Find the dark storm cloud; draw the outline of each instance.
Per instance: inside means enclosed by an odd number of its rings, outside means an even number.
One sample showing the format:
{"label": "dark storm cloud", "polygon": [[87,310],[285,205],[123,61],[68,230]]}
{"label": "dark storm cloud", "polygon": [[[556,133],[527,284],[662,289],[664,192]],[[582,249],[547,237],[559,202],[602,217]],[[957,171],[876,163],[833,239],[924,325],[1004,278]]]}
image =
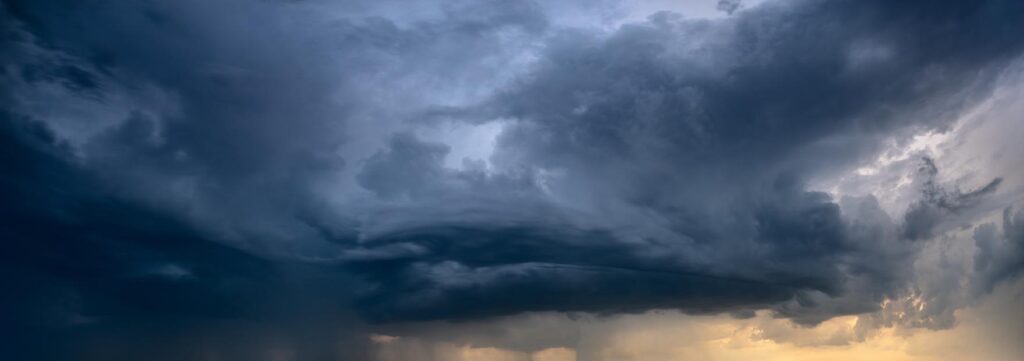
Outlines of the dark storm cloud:
{"label": "dark storm cloud", "polygon": [[[1012,30],[1024,11],[1016,2],[942,2],[921,6],[887,2],[810,1],[764,5],[722,22],[686,21],[661,13],[646,23],[626,26],[606,39],[572,32],[554,37],[534,72],[483,107],[498,117],[515,119],[502,132],[493,162],[506,167],[534,167],[554,174],[543,185],[559,201],[587,212],[588,219],[603,226],[562,224],[563,229],[608,229],[607,236],[580,231],[581,240],[477,225],[434,234],[430,229],[404,234],[402,244],[421,244],[426,253],[364,269],[380,286],[369,298],[377,314],[399,316],[407,309],[410,318],[448,317],[527,310],[570,310],[666,308],[728,310],[744,304],[757,307],[787,299],[776,311],[799,322],[814,323],[836,315],[869,312],[907,281],[908,261],[915,248],[902,238],[918,238],[913,232],[900,236],[874,201],[876,217],[858,222],[846,218],[827,194],[804,191],[803,179],[830,174],[874,154],[885,138],[912,129],[944,129],[968,99],[982,97],[1001,68],[1019,53],[1022,43]],[[964,208],[997,187],[997,180],[973,193],[945,195],[935,202]],[[916,210],[910,210],[904,229],[918,229]],[[458,251],[465,244],[485,243],[472,253]],[[505,252],[538,243],[526,254]],[[485,265],[477,261],[486,255],[495,256]],[[700,287],[692,287],[691,277],[698,277]]]}
{"label": "dark storm cloud", "polygon": [[[0,350],[5,358],[110,360],[227,358],[232,359],[365,359],[365,337],[349,306],[351,281],[342,271],[317,264],[295,263],[293,257],[352,237],[347,221],[321,214],[322,204],[311,194],[313,184],[347,167],[337,152],[353,112],[366,116],[365,100],[347,90],[347,82],[359,83],[361,92],[405,67],[400,62],[424,64],[411,59],[457,44],[463,51],[476,46],[479,53],[498,52],[490,36],[509,31],[537,32],[545,26],[529,4],[448,10],[458,21],[417,24],[415,30],[401,28],[386,19],[345,19],[314,30],[290,26],[276,11],[292,9],[279,2],[244,2],[217,5],[179,2],[107,3],[10,1],[3,5],[3,109],[3,203],[4,277],[5,339]],[[103,109],[129,102],[109,120],[71,108],[74,125],[95,124],[98,131],[57,133],[66,124],[37,121],[16,112],[63,116],[61,105],[84,98],[87,106]],[[38,88],[47,107],[40,111],[30,106]],[[437,60],[437,64],[460,64],[455,58]],[[153,87],[161,97],[146,99]]]}
{"label": "dark storm cloud", "polygon": [[[313,16],[299,4],[243,1],[213,5],[197,2],[98,3],[12,1],[6,6],[13,18],[22,22],[39,44],[64,52],[66,56],[111,74],[111,82],[127,83],[130,92],[149,85],[168,93],[166,110],[138,105],[121,125],[92,140],[81,150],[93,167],[105,169],[113,182],[122,184],[126,193],[196,214],[196,218],[265,254],[322,252],[331,245],[322,242],[306,222],[341,217],[323,207],[323,201],[313,191],[347,168],[346,154],[340,154],[350,139],[367,137],[378,128],[388,131],[388,119],[406,110],[380,110],[375,98],[386,94],[402,100],[402,92],[394,89],[413,81],[436,81],[428,76],[417,76],[418,71],[453,81],[479,70],[474,61],[499,63],[491,58],[505,42],[495,38],[542,31],[546,21],[530,3],[498,2],[494,5],[446,6],[443,21],[415,23],[410,30],[380,17],[329,18]],[[281,250],[276,243],[282,237],[295,240],[295,249]],[[310,22],[298,25],[280,10]],[[306,221],[296,222],[293,214],[303,214]],[[362,125],[352,118],[371,119]]]}
{"label": "dark storm cloud", "polygon": [[[229,358],[268,359],[271,347],[295,348],[297,357],[357,356],[358,341],[345,338],[346,318],[337,308],[347,297],[327,287],[312,292],[290,287],[289,282],[339,285],[343,280],[334,276],[317,278],[316,271],[295,272],[205,238],[176,217],[117,197],[89,171],[75,164],[69,150],[38,122],[4,112],[0,133],[2,177],[0,181],[0,233],[5,250],[0,268],[6,289],[2,297],[5,331],[1,354],[8,359],[155,360],[191,359],[216,354]],[[347,345],[351,350],[337,350],[324,345]],[[312,302],[292,295],[322,300]],[[300,318],[307,324],[291,323]],[[322,343],[317,337],[330,338]]]}
{"label": "dark storm cloud", "polygon": [[[373,319],[381,321],[473,318],[517,313],[526,310],[587,311],[599,313],[633,312],[654,308],[677,307],[700,313],[753,305],[765,306],[786,299],[789,285],[710,275],[669,264],[669,260],[640,255],[634,246],[622,244],[599,232],[572,232],[531,228],[506,228],[484,229],[477,226],[411,230],[408,234],[389,237],[388,241],[420,244],[425,252],[410,258],[398,258],[383,262],[351,263],[350,267],[357,273],[370,273],[369,280],[386,287],[375,290],[361,300],[362,307]],[[638,259],[647,260],[647,264],[637,264]]]}
{"label": "dark storm cloud", "polygon": [[[26,310],[14,323],[28,329],[25,345],[39,345],[57,332],[68,332],[52,357],[100,344],[84,357],[126,359],[175,344],[185,358],[204,352],[267,358],[274,345],[307,350],[310,358],[339,354],[335,341],[355,332],[346,328],[349,295],[363,317],[383,321],[481,318],[530,311],[630,312],[658,308],[742,314],[762,308],[810,325],[837,315],[869,312],[906,285],[918,239],[940,229],[941,215],[914,213],[926,206],[957,213],[996,189],[999,180],[967,194],[922,186],[923,200],[896,224],[872,196],[837,200],[807,187],[809,180],[838,173],[878,153],[885,139],[947,127],[963,107],[987,95],[998,73],[1021,52],[1024,5],[1015,1],[911,2],[835,0],[768,3],[720,20],[686,20],[666,12],[602,35],[557,28],[531,3],[502,1],[484,5],[445,3],[434,19],[389,19],[352,3],[353,16],[332,18],[314,2],[144,2],[10,1],[5,3],[4,90],[3,224],[11,260],[5,281],[33,287],[15,309]],[[445,165],[454,147],[416,133],[444,125],[474,126],[497,120],[503,125],[489,160],[466,160],[458,170]],[[94,132],[61,132],[65,124],[26,104],[22,91],[52,86],[67,92],[34,94],[51,103],[87,99],[100,108],[128,103]],[[1017,260],[983,255],[992,280],[1016,271]],[[41,304],[66,298],[80,301],[59,302],[65,327],[46,324]],[[994,232],[979,230],[979,247],[995,255]],[[1006,217],[1007,239],[1016,242],[1020,223]],[[522,52],[538,57],[526,70],[515,67]],[[263,349],[245,349],[245,339],[257,339]],[[127,327],[144,320],[158,329]]]}

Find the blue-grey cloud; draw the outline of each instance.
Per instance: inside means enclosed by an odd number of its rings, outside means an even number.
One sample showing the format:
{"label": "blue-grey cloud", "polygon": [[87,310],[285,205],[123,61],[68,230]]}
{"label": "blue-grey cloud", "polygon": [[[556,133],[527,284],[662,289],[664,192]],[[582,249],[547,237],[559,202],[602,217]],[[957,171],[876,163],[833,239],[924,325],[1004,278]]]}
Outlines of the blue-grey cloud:
{"label": "blue-grey cloud", "polygon": [[[907,240],[925,236],[922,222],[941,222],[941,218],[919,214],[926,204],[954,202],[964,207],[998,187],[998,180],[972,193],[941,196],[923,188],[924,200],[906,215],[903,236],[884,231],[862,235],[828,195],[805,190],[803,179],[841,170],[875,153],[885,138],[907,129],[942,129],[954,120],[955,109],[963,106],[963,86],[984,94],[1001,68],[1018,54],[1021,46],[1000,23],[1021,15],[1018,5],[1002,2],[971,4],[941,3],[927,8],[876,2],[800,2],[762,6],[720,23],[680,20],[663,13],[646,23],[626,26],[606,38],[577,33],[554,35],[534,72],[470,114],[491,113],[494,117],[514,119],[501,135],[493,162],[509,168],[530,167],[548,172],[544,187],[563,203],[583,211],[610,234],[591,234],[592,224],[562,223],[561,229],[578,229],[579,237],[553,236],[476,224],[435,234],[433,229],[405,231],[399,242],[424,245],[425,255],[389,261],[387,270],[369,268],[369,278],[384,286],[369,298],[376,309],[387,305],[379,296],[399,303],[378,313],[395,316],[410,308],[410,317],[455,317],[480,313],[462,302],[492,306],[521,299],[519,310],[576,310],[668,307],[697,312],[731,310],[741,304],[764,308],[764,302],[779,303],[779,313],[810,324],[834,316],[872,311],[900,285],[914,247]],[[747,296],[722,294],[737,288],[736,280],[749,284]],[[652,275],[662,287],[641,287],[648,271],[665,272]],[[538,243],[524,258],[504,253]],[[932,36],[948,39],[954,45],[930,43]],[[700,277],[701,287],[690,289],[688,279]],[[541,281],[554,284],[579,284],[590,293]],[[459,251],[466,244],[482,244],[472,252]],[[530,218],[494,222],[531,223]],[[494,306],[493,313],[514,312]],[[477,260],[494,254],[489,264]]]}
{"label": "blue-grey cloud", "polygon": [[[949,128],[959,113],[990,93],[1002,71],[1021,56],[1024,4],[1009,0],[909,2],[839,0],[771,2],[737,11],[739,2],[720,2],[731,16],[708,21],[664,13],[605,32],[560,26],[539,5],[520,1],[430,3],[422,8],[387,2],[319,2],[235,1],[217,4],[183,1],[126,2],[10,1],[3,4],[3,71],[0,205],[5,252],[4,281],[26,291],[2,299],[17,313],[8,321],[21,331],[6,352],[23,359],[179,359],[214,353],[230,358],[269,358],[278,346],[303,358],[362,357],[361,319],[377,322],[476,319],[535,311],[614,313],[672,308],[691,313],[746,313],[766,309],[806,325],[836,316],[878,311],[881,300],[901,297],[911,283],[914,258],[929,237],[963,226],[961,217],[1000,187],[999,178],[967,193],[938,183],[936,165],[926,159],[914,178],[921,197],[902,214],[888,215],[873,196],[835,198],[808,185],[874,158],[890,139]],[[974,286],[980,294],[1020,272],[1020,212],[1006,211],[1000,233],[994,223],[977,227]],[[443,129],[497,124],[501,129],[486,155],[450,166],[454,148]],[[246,339],[259,339],[260,348],[246,348]]]}

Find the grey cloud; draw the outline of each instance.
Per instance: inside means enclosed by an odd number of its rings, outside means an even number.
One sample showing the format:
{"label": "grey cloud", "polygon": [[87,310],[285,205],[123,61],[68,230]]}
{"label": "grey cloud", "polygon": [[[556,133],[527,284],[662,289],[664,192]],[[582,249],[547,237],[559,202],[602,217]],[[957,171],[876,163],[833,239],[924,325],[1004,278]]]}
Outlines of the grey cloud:
{"label": "grey cloud", "polygon": [[449,151],[448,147],[442,144],[430,144],[420,141],[410,134],[405,133],[395,136],[390,142],[388,150],[379,152],[370,157],[357,176],[357,180],[363,187],[372,191],[382,198],[393,198],[399,196],[414,196],[430,190],[431,183],[441,179],[445,171],[443,163],[444,158]]}
{"label": "grey cloud", "polygon": [[731,15],[742,7],[743,5],[741,0],[719,0],[716,5],[716,9],[720,11],[726,12],[727,14]]}
{"label": "grey cloud", "polygon": [[[12,1],[4,8],[35,37],[18,40],[59,51],[63,62],[104,73],[105,82],[129,84],[100,92],[97,104],[144,87],[155,87],[168,94],[171,110],[151,107],[144,103],[128,104],[122,119],[82,119],[78,122],[114,123],[77,150],[91,167],[104,170],[109,182],[119,184],[128,195],[186,213],[212,231],[236,238],[232,242],[268,255],[284,253],[314,254],[332,248],[315,228],[335,228],[345,213],[329,209],[319,190],[330,186],[332,193],[344,195],[356,190],[344,182],[359,169],[351,168],[403,123],[406,114],[424,104],[422,87],[444,88],[433,84],[456,81],[447,91],[457,97],[463,82],[472,82],[490,67],[503,65],[505,53],[546,29],[545,18],[528,2],[498,2],[494,4],[451,4],[441,7],[440,19],[418,20],[404,26],[370,12],[363,17],[337,17],[310,13],[325,4],[293,4],[277,2],[242,2],[213,6],[182,2],[119,4],[45,3]],[[296,244],[290,251],[280,248],[280,237]],[[386,96],[407,104],[376,103]],[[87,114],[73,113],[60,116],[85,118]],[[19,63],[28,70],[39,66]],[[78,78],[62,76],[66,83]],[[52,62],[40,57],[30,60]]]}
{"label": "grey cloud", "polygon": [[[333,287],[347,282],[341,275],[271,262],[209,239],[175,215],[137,203],[116,194],[90,170],[75,163],[71,148],[59,141],[40,121],[0,112],[0,159],[0,236],[5,246],[0,279],[8,290],[0,294],[5,337],[0,350],[5,358],[44,360],[174,360],[216,354],[229,358],[268,359],[274,347],[289,349],[301,358],[348,357],[359,359],[364,346],[356,331],[358,322],[342,306],[350,298]],[[309,290],[293,288],[298,282],[312,286]],[[340,344],[348,350],[333,349]]]}
{"label": "grey cloud", "polygon": [[[486,54],[504,42],[490,40],[520,26],[530,33],[544,29],[529,7],[511,4],[485,16],[457,7],[449,10],[463,20],[428,22],[403,30],[384,20],[343,20],[336,28],[304,13],[300,5],[275,2],[241,2],[219,5],[174,2],[124,3],[33,2],[4,2],[4,52],[2,134],[4,147],[2,237],[13,252],[4,267],[4,283],[25,293],[6,293],[1,301],[14,317],[4,316],[4,333],[14,328],[18,335],[0,348],[5,357],[31,359],[187,359],[214,356],[236,359],[271,359],[281,353],[304,359],[365,359],[365,335],[349,303],[351,282],[348,273],[317,263],[295,264],[296,254],[337,253],[337,243],[353,239],[354,226],[325,206],[313,189],[347,170],[349,162],[337,153],[346,144],[354,115],[389,116],[355,94],[345,82],[356,83],[361,91],[369,91],[371,80],[388,80],[391,88],[409,77],[384,73],[404,67],[372,68],[386,59],[398,59],[415,65],[414,57],[474,43]],[[52,118],[71,118],[70,122],[99,124],[97,131],[69,141],[49,130]],[[38,109],[21,106],[26,95],[45,103],[78,102],[86,107],[114,107],[123,98],[131,100],[110,120],[104,112],[68,107]],[[167,107],[154,107],[125,94],[154,88],[169,96]],[[139,275],[168,264],[181,265],[190,275],[161,271],[168,278]],[[277,11],[290,11],[312,22],[297,26]],[[457,59],[467,71],[475,60],[464,56],[436,62],[452,66]],[[394,38],[372,43],[376,31],[391,32]],[[56,94],[43,91],[53,83],[69,91]],[[29,121],[16,109],[44,119]]]}
{"label": "grey cloud", "polygon": [[921,165],[918,171],[923,183],[920,187],[922,195],[921,200],[911,205],[904,216],[903,236],[909,239],[925,239],[933,236],[935,229],[944,224],[951,214],[955,214],[976,206],[983,197],[996,191],[1002,181],[1002,178],[996,178],[978,189],[965,193],[956,187],[949,189],[937,183],[938,170],[933,160],[926,157],[921,160]]}
{"label": "grey cloud", "polygon": [[[75,100],[96,107],[119,105],[115,119],[64,109],[59,117],[108,124],[71,143],[53,130],[56,116],[21,105],[21,98],[4,91],[5,127],[4,212],[18,217],[2,222],[31,260],[11,266],[41,276],[18,281],[32,283],[57,278],[90,309],[97,304],[114,322],[96,321],[97,334],[72,334],[68,342],[94,337],[116,343],[147,341],[112,358],[128,358],[178,342],[181,331],[230,329],[223,348],[239,347],[248,336],[308,349],[311,357],[336,355],[336,337],[360,349],[358,316],[381,322],[478,319],[534,311],[613,313],[670,308],[692,313],[728,312],[742,316],[763,308],[806,325],[836,316],[880,311],[880,301],[918,294],[934,298],[937,316],[957,301],[914,288],[913,264],[931,237],[955,228],[999,185],[999,179],[968,193],[936,184],[934,164],[916,176],[923,196],[906,214],[889,216],[872,196],[836,199],[807,185],[874,158],[888,139],[947,128],[962,110],[989,94],[998,75],[1024,48],[1019,31],[1024,5],[1011,1],[905,3],[886,1],[804,1],[764,3],[719,20],[689,20],[664,12],[604,34],[560,27],[531,2],[429,4],[425,14],[395,15],[405,4],[289,2],[169,2],[117,3],[8,1],[2,17],[14,30],[4,41],[4,81],[21,90],[60,85],[60,94],[31,93],[43,101]],[[988,225],[977,230],[978,275],[993,282],[1017,274],[1019,258],[1000,256],[1018,250],[1020,215],[1003,221],[1004,240]],[[503,126],[489,159],[447,167],[452,145],[428,135],[442,125],[476,126],[495,121]],[[133,335],[117,329],[131,320],[153,318],[167,328]],[[146,277],[137,272],[171,264],[188,270],[189,277]],[[88,251],[80,257],[47,258],[51,250],[73,245]],[[177,348],[187,357],[207,347],[186,336]],[[57,331],[34,325],[32,345]],[[952,275],[937,275],[935,283],[951,283]],[[17,323],[28,327],[38,320],[28,316]]]}
{"label": "grey cloud", "polygon": [[1019,210],[1015,212],[1010,208],[1003,210],[1002,219],[1002,238],[998,235],[995,225],[990,223],[976,227],[973,236],[978,251],[975,256],[974,261],[975,274],[972,283],[977,294],[986,294],[990,292],[998,285],[1003,282],[1014,279],[1024,271],[1024,211]]}
{"label": "grey cloud", "polygon": [[[502,133],[492,162],[501,168],[532,167],[549,176],[542,182],[557,204],[582,210],[588,219],[608,230],[608,237],[590,236],[583,247],[562,237],[542,238],[548,251],[567,243],[577,249],[586,266],[619,266],[627,276],[638,265],[723,279],[702,286],[703,290],[732,289],[732,278],[776,288],[779,297],[758,296],[778,305],[779,314],[812,324],[836,315],[875,311],[883,298],[894,296],[910,279],[901,275],[917,247],[904,243],[891,220],[877,226],[858,226],[845,220],[839,206],[825,194],[806,191],[803,180],[844,170],[874,154],[888,137],[914,129],[945,129],[964,104],[963,86],[969,85],[976,100],[988,92],[1001,68],[1021,51],[1006,25],[1022,14],[1019,6],[1004,2],[966,4],[941,2],[927,8],[882,2],[807,2],[767,4],[721,22],[687,21],[662,13],[645,23],[628,25],[606,38],[570,32],[553,37],[534,71],[481,107],[489,114],[514,120]],[[436,244],[426,256],[395,265],[378,284],[412,284],[390,289],[415,298],[416,314],[449,317],[479,312],[460,302],[501,303],[488,295],[504,290],[523,298],[519,310],[574,310],[615,297],[598,292],[576,303],[557,298],[561,293],[534,279],[544,272],[534,264],[544,256],[496,259],[501,263],[474,267],[453,245],[484,237],[475,232],[498,232],[480,223],[454,236],[407,232],[403,242]],[[652,294],[646,306],[701,311],[700,293],[675,293],[671,286],[656,290],[673,301],[660,301]],[[950,207],[967,207],[999,185],[997,180],[977,191],[940,197]],[[624,260],[595,259],[583,250],[599,250],[607,244],[626,256]],[[915,230],[933,227],[919,223],[935,216],[910,212],[901,228]],[[720,305],[764,307],[738,295],[732,299],[726,293],[715,297]],[[438,279],[464,279],[466,283],[448,284],[419,280],[436,268],[450,271]],[[867,41],[880,49],[868,65],[857,54]],[[532,235],[512,232],[513,239],[502,244],[528,244]],[[574,282],[605,287],[597,278],[573,278]],[[480,249],[500,255],[503,249],[496,246]],[[571,259],[554,259],[555,264],[578,264]],[[545,277],[557,279],[568,271],[560,270]],[[941,45],[927,40],[937,37],[950,39]],[[940,25],[956,21],[957,29]],[[581,291],[564,290],[567,297]]]}
{"label": "grey cloud", "polygon": [[[379,150],[365,160],[354,179],[363,188],[372,192],[379,198],[389,203],[384,209],[389,209],[391,216],[414,219],[426,217],[429,223],[431,217],[421,214],[401,214],[401,206],[433,206],[436,201],[450,201],[449,209],[455,209],[490,199],[499,202],[518,205],[511,208],[524,207],[521,203],[537,200],[539,189],[537,175],[525,170],[509,170],[493,174],[489,173],[485,161],[463,159],[463,169],[450,169],[443,162],[450,152],[450,147],[441,143],[426,141],[411,133],[401,132],[391,137],[384,149]],[[432,210],[436,214],[444,211]]]}

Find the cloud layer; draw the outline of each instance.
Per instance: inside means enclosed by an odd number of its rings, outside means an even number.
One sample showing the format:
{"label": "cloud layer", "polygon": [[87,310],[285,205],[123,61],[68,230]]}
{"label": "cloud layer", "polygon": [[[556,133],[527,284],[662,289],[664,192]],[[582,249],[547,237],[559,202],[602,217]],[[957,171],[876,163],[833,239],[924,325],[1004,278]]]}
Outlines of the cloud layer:
{"label": "cloud layer", "polygon": [[[1020,62],[1024,5],[1009,0],[913,2],[871,1],[782,1],[753,5],[721,0],[722,16],[709,20],[666,11],[611,27],[579,25],[569,14],[597,17],[608,9],[568,3],[571,9],[520,1],[422,3],[414,6],[393,2],[161,1],[130,3],[13,0],[3,3],[0,206],[5,244],[4,281],[23,291],[2,300],[17,312],[9,321],[21,330],[7,352],[21,358],[133,359],[175,345],[167,359],[217,357],[367,358],[369,325],[422,321],[466,321],[544,311],[607,315],[669,308],[691,314],[770,315],[812,326],[840,316],[872,314],[870,327],[953,327],[954,312],[1018,278],[1024,266],[1024,215],[1016,169],[988,169],[975,179],[947,177],[941,161],[922,153],[880,163],[871,173],[901,183],[900,194],[847,191],[867,187],[843,178],[925,134],[962,134],[966,116],[1005,87]],[[969,264],[935,267],[952,240],[967,238]],[[44,353],[38,348],[56,335],[63,340]],[[245,348],[246,339],[260,339],[258,348]]]}

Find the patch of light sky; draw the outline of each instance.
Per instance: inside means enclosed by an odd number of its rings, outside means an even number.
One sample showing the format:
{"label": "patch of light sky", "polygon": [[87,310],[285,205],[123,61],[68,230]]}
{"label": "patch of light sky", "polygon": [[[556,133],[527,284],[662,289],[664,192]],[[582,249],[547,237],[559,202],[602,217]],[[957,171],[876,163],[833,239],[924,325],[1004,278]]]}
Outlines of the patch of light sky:
{"label": "patch of light sky", "polygon": [[1002,83],[989,98],[965,112],[946,131],[926,130],[907,139],[890,139],[887,148],[870,161],[837,178],[819,180],[812,188],[830,193],[836,200],[844,196],[875,195],[884,210],[891,215],[902,214],[908,204],[919,197],[913,179],[922,157],[933,158],[939,171],[936,181],[949,187],[957,187],[967,193],[997,178],[1003,179],[999,189],[986,208],[996,212],[1008,206],[1024,201],[1024,172],[1019,171],[1019,164],[1011,164],[1013,160],[1024,158],[1024,147],[1020,147],[1020,139],[1024,139],[1024,122],[1020,115],[1024,110],[1024,66],[1019,64],[1005,74]]}
{"label": "patch of light sky", "polygon": [[[614,30],[624,24],[643,21],[650,16],[659,12],[670,12],[679,14],[688,19],[716,19],[730,16],[727,12],[718,9],[719,0],[642,0],[620,1],[598,0],[599,1],[574,0],[570,1],[547,2],[543,4],[548,15],[556,25],[566,27],[597,29],[608,31]],[[752,7],[764,2],[766,0],[746,0],[741,3],[740,10]]]}
{"label": "patch of light sky", "polygon": [[472,124],[457,122],[446,122],[436,127],[425,129],[419,134],[423,138],[442,142],[449,146],[449,152],[444,161],[445,167],[455,169],[464,169],[474,164],[480,164],[490,169],[489,159],[495,148],[498,136],[504,126],[503,121],[493,121],[480,124]]}

